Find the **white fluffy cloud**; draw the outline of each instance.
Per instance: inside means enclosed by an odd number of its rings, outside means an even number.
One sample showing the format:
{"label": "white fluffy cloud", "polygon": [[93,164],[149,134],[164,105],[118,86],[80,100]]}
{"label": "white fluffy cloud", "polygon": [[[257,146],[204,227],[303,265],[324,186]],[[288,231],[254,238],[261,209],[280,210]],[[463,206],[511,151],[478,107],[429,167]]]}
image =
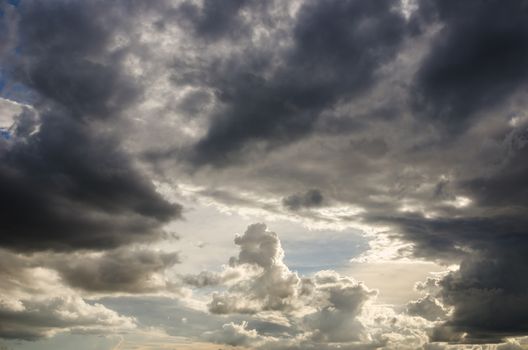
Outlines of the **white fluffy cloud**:
{"label": "white fluffy cloud", "polygon": [[[392,308],[373,303],[377,293],[360,282],[331,270],[318,271],[313,277],[303,277],[290,270],[284,262],[284,252],[277,234],[268,230],[264,224],[253,224],[248,227],[244,234],[235,238],[235,242],[239,247],[239,255],[230,259],[230,264],[217,274],[210,272],[186,277],[195,286],[212,286],[206,281],[213,281],[219,288],[224,287],[225,291],[212,293],[209,311],[214,314],[221,314],[232,319],[243,316],[246,321],[225,323],[222,329],[206,332],[201,336],[207,340],[223,344],[245,346],[252,348],[276,350],[281,349],[362,349],[383,347],[389,349],[419,347],[428,342],[427,332],[436,324],[427,319],[427,315],[413,315],[397,312]],[[228,273],[236,278],[224,278]],[[429,307],[428,312],[439,311]],[[422,302],[416,303],[426,309]]]}
{"label": "white fluffy cloud", "polygon": [[209,307],[211,312],[220,314],[239,313],[254,313],[267,310],[294,311],[298,307],[297,302],[306,292],[303,280],[294,272],[290,271],[283,261],[284,253],[277,235],[273,232],[268,231],[264,224],[254,224],[249,226],[244,235],[235,237],[235,243],[241,248],[237,258],[231,258],[230,265],[240,271],[243,278],[230,286],[228,291],[224,293],[215,293]]}

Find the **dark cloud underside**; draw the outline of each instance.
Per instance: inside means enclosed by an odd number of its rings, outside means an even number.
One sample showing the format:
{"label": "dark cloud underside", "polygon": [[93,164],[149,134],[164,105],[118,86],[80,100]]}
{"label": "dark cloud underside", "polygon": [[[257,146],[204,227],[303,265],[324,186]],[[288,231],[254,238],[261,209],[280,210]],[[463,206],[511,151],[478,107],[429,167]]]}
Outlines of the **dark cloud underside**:
{"label": "dark cloud underside", "polygon": [[496,1],[423,1],[424,15],[431,16],[443,26],[434,37],[431,50],[422,63],[416,76],[415,97],[416,110],[422,113],[424,117],[438,121],[451,132],[469,127],[469,120],[480,112],[496,107],[507,101],[510,96],[520,88],[525,87],[528,77],[528,68],[526,64],[528,57],[528,7],[524,0],[506,2]]}
{"label": "dark cloud underside", "polygon": [[107,47],[113,32],[111,20],[124,13],[126,7],[114,6],[106,8],[100,2],[28,2],[21,4],[19,32],[22,59],[12,61],[13,77],[39,98],[35,110],[27,110],[19,116],[13,138],[0,152],[0,194],[3,203],[0,218],[1,245],[22,250],[66,250],[84,248],[105,249],[136,241],[145,241],[161,236],[161,225],[180,215],[180,206],[169,203],[158,194],[149,180],[137,170],[129,156],[121,150],[119,139],[106,132],[93,121],[116,122],[127,106],[137,98],[142,90],[122,71],[118,52],[109,51]]}
{"label": "dark cloud underside", "polygon": [[394,56],[405,34],[405,21],[400,13],[395,10],[391,1],[364,2],[356,1],[308,1],[300,8],[292,34],[293,48],[288,51],[274,74],[270,77],[265,77],[261,68],[266,68],[265,57],[257,57],[263,63],[234,62],[213,84],[224,107],[214,118],[206,135],[196,146],[193,159],[197,164],[211,163],[220,165],[253,141],[265,141],[269,146],[290,142],[310,132],[319,116],[325,109],[330,108],[341,99],[350,99],[365,92],[374,82],[376,69]]}

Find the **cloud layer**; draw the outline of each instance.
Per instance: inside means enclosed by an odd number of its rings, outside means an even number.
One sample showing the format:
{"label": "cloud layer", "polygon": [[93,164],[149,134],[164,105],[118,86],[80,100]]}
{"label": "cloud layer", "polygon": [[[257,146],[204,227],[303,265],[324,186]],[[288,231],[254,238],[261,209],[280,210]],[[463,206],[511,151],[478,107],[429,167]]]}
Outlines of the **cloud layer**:
{"label": "cloud layer", "polygon": [[[306,0],[296,1],[208,0],[133,2],[21,0],[0,3],[0,217],[0,337],[34,340],[62,332],[123,332],[143,326],[131,311],[121,315],[101,302],[140,300],[186,303],[195,325],[180,320],[177,328],[198,340],[262,349],[331,349],[444,347],[446,343],[504,343],[515,348],[528,333],[527,172],[528,5],[525,0],[410,1]],[[424,295],[403,305],[378,305],[375,291],[343,273],[322,270],[306,276],[287,266],[281,240],[263,224],[252,224],[234,241],[239,252],[223,268],[210,268],[232,252],[228,243],[233,228],[264,220],[285,228],[287,240],[315,242],[313,230],[362,233],[370,248],[355,261],[433,262],[446,267],[446,272],[418,286]],[[183,224],[184,212],[195,218]],[[165,330],[176,333],[176,326],[165,325]],[[150,311],[130,302],[146,315]],[[183,241],[174,240],[176,230]],[[199,323],[209,316],[212,323]]]}

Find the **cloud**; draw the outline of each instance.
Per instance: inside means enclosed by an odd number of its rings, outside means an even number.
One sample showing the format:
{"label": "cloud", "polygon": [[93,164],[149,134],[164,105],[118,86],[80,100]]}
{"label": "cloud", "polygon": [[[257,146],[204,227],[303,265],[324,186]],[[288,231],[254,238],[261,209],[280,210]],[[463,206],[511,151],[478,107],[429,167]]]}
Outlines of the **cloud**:
{"label": "cloud", "polygon": [[[436,1],[425,1],[420,3],[420,10],[430,21],[437,20],[441,26],[431,43],[431,48],[417,72],[415,91],[415,104],[424,117],[437,121],[450,131],[461,131],[470,126],[469,122],[476,114],[490,111],[503,104],[519,89],[527,85],[528,71],[524,63],[528,57],[528,31],[526,5],[525,1],[512,1],[505,4],[499,1],[467,1],[463,3]],[[508,117],[501,112],[495,110],[496,117]]]}
{"label": "cloud", "polygon": [[134,330],[136,326],[134,319],[122,316],[100,304],[89,304],[79,297],[71,296],[64,297],[60,296],[43,299],[13,301],[13,302],[2,300],[0,304],[0,315],[2,322],[0,329],[0,338],[34,340],[39,338],[51,336],[59,332],[92,333],[100,334],[121,332]]}
{"label": "cloud", "polygon": [[[445,324],[452,332],[467,333],[465,341],[485,341],[496,342],[507,336],[524,334],[526,325],[525,318],[526,311],[524,297],[527,287],[522,275],[526,274],[524,253],[526,225],[524,218],[513,216],[507,217],[500,216],[484,218],[446,219],[407,218],[399,223],[405,222],[402,230],[404,237],[416,243],[414,253],[424,257],[435,257],[441,261],[449,261],[455,258],[461,261],[459,270],[451,272],[440,280],[435,288],[444,305],[454,307],[454,311]],[[449,336],[449,341],[454,340]]]}
{"label": "cloud", "polygon": [[10,78],[37,97],[33,110],[25,110],[16,120],[13,135],[0,150],[0,194],[5,202],[9,202],[0,215],[3,246],[19,250],[44,250],[107,249],[137,241],[147,241],[161,237],[161,227],[170,220],[181,217],[181,205],[168,203],[155,189],[150,179],[146,177],[123,148],[117,134],[109,131],[110,124],[119,121],[125,111],[138,97],[141,90],[122,69],[119,50],[111,50],[110,43],[116,25],[124,22],[111,20],[124,9],[116,5],[106,9],[99,6],[99,2],[83,3],[60,1],[49,3],[29,1],[23,3],[18,13],[21,59],[12,59]]}
{"label": "cloud", "polygon": [[324,198],[320,191],[315,189],[306,191],[308,192],[301,194],[294,194],[284,198],[282,202],[284,206],[290,210],[294,211],[305,208],[318,207],[323,204]]}
{"label": "cloud", "polygon": [[438,301],[438,300],[430,295],[427,295],[417,300],[409,302],[407,305],[407,312],[411,315],[419,316],[431,321],[435,321],[439,319],[445,319],[447,312],[443,307]]}
{"label": "cloud", "polygon": [[526,304],[524,296],[528,287],[521,276],[526,273],[526,261],[522,252],[527,243],[525,238],[528,227],[525,217],[526,203],[523,193],[525,184],[521,179],[527,172],[521,160],[524,156],[525,144],[524,139],[525,125],[508,130],[501,135],[501,147],[502,161],[485,172],[473,174],[469,180],[456,182],[453,187],[473,200],[468,208],[459,208],[457,217],[448,216],[428,217],[414,213],[400,214],[391,218],[378,218],[373,221],[390,223],[403,238],[413,244],[413,255],[429,259],[435,259],[444,263],[460,262],[460,269],[452,272],[436,283],[435,294],[444,305],[453,309],[442,330],[438,330],[437,337],[448,341],[481,342],[487,341],[496,342],[508,336],[521,335],[526,332]]}
{"label": "cloud", "polygon": [[298,296],[303,293],[301,280],[297,274],[289,270],[283,261],[284,253],[277,235],[273,232],[268,231],[264,224],[254,224],[249,226],[244,235],[235,237],[235,244],[241,247],[238,257],[230,259],[230,265],[239,267],[248,281],[243,280],[233,285],[228,293],[215,293],[209,306],[211,312],[220,314],[241,313],[253,313],[266,310],[286,310],[295,308],[294,304]]}
{"label": "cloud", "polygon": [[[457,334],[468,333],[466,341],[497,341],[507,336],[525,334],[524,283],[520,278],[526,264],[520,253],[526,246],[526,160],[526,102],[522,93],[526,86],[526,7],[524,2],[470,1],[462,3],[422,0],[407,21],[386,3],[365,5],[354,2],[305,2],[293,11],[288,26],[280,27],[286,38],[277,50],[232,39],[232,52],[221,54],[213,71],[201,60],[201,84],[213,88],[215,104],[207,127],[196,145],[195,164],[221,164],[221,168],[196,170],[194,181],[204,184],[221,183],[233,193],[254,192],[265,198],[286,196],[284,211],[307,226],[319,224],[334,227],[359,227],[394,247],[394,256],[433,261],[447,265],[461,263],[461,271],[449,273],[438,286],[443,292],[434,295],[445,309],[453,309],[445,325],[450,340],[457,341]],[[343,204],[336,211],[310,210],[301,218],[287,210],[302,207],[306,188],[316,188],[328,202]],[[426,298],[411,306],[412,312],[436,320],[436,303]],[[216,299],[234,310],[245,299]],[[260,308],[253,303],[239,306],[247,312],[255,312]],[[245,157],[246,162],[230,163],[235,154]],[[262,212],[269,216],[278,214],[263,207]],[[355,56],[357,46],[365,49]],[[270,29],[269,37],[277,38]]]}
{"label": "cloud", "polygon": [[243,275],[240,271],[235,268],[231,269],[226,269],[221,273],[217,273],[209,271],[203,271],[197,274],[189,274],[181,276],[182,281],[186,284],[191,286],[200,288],[218,286],[239,278]]}
{"label": "cloud", "polygon": [[238,324],[231,322],[223,325],[221,330],[213,331],[204,333],[203,337],[204,339],[212,342],[234,346],[257,346],[266,340],[266,338],[261,336],[254,330],[247,330],[247,322],[245,322]]}
{"label": "cloud", "polygon": [[2,249],[0,265],[0,320],[0,338],[31,340],[37,340],[44,337],[50,337],[58,333],[66,332],[98,334],[110,334],[133,331],[137,325],[134,318],[121,315],[97,302],[88,302],[83,296],[62,283],[61,279],[55,271],[42,265],[41,257],[16,254]]}
{"label": "cloud", "polygon": [[[412,6],[413,2],[308,0],[291,2],[230,0],[220,5],[214,1],[157,2],[147,5],[131,2],[21,1],[17,8],[6,2],[0,5],[0,90],[2,110],[0,137],[0,194],[4,205],[0,214],[0,286],[4,311],[14,333],[43,336],[61,331],[97,329],[113,316],[83,298],[111,295],[146,315],[153,304],[133,303],[120,294],[176,296],[181,285],[196,288],[202,312],[183,312],[191,325],[167,325],[171,300],[160,302],[147,326],[162,324],[176,334],[265,349],[398,348],[402,343],[418,349],[429,341],[485,343],[528,334],[526,234],[527,117],[525,97],[528,49],[527,7],[525,1],[421,1]],[[159,251],[145,245],[167,237],[163,231],[182,216],[182,206],[167,197],[184,198],[192,206],[209,217],[219,221],[188,222],[189,238],[204,225],[223,228],[237,218],[245,222],[265,219],[286,226],[290,224],[336,230],[363,230],[371,246],[363,257],[382,257],[381,250],[390,247],[390,258],[417,259],[461,266],[420,286],[425,295],[397,309],[374,304],[375,292],[359,282],[331,271],[303,276],[287,267],[279,237],[262,225],[253,225],[234,241],[239,253],[220,271],[191,272],[221,258],[206,249],[224,249],[222,237],[200,236],[207,245],[198,264],[184,262],[175,270],[181,253]],[[70,323],[61,318],[68,308],[79,317]],[[127,322],[116,315],[116,330]],[[328,240],[324,231],[317,239]]]}
{"label": "cloud", "polygon": [[116,250],[94,255],[77,254],[66,257],[66,263],[60,259],[50,263],[68,285],[90,292],[101,293],[108,293],[119,292],[137,294],[164,292],[178,292],[179,286],[165,275],[165,271],[180,262],[179,254],[145,249],[125,249],[121,248]]}
{"label": "cloud", "polygon": [[313,332],[311,338],[318,343],[344,343],[354,341],[368,342],[368,337],[367,332],[364,326],[357,318],[361,312],[365,302],[377,294],[377,291],[371,291],[363,285],[349,278],[339,276],[336,272],[328,271],[324,271],[316,274],[314,278],[316,289],[322,299],[320,305],[317,306],[317,311],[305,316],[304,321]]}
{"label": "cloud", "polygon": [[393,58],[405,35],[405,20],[390,1],[382,1],[375,4],[352,1],[308,1],[303,3],[298,11],[292,31],[291,45],[277,61],[277,65],[270,67],[263,58],[271,56],[270,49],[257,50],[257,55],[233,56],[225,67],[216,65],[210,76],[214,78],[210,83],[217,93],[217,98],[221,103],[205,136],[196,144],[191,159],[197,165],[209,164],[220,165],[238,155],[254,142],[264,143],[268,147],[292,142],[311,132],[321,113],[342,99],[351,99],[367,91],[376,80],[375,73],[380,66]]}

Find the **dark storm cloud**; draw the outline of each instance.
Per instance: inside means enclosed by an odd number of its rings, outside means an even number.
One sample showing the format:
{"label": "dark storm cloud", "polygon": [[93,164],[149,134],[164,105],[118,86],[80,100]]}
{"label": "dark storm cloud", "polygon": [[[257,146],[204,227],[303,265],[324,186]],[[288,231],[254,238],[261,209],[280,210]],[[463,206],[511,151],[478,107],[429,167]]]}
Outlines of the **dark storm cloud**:
{"label": "dark storm cloud", "polygon": [[[413,244],[413,252],[418,257],[435,260],[448,264],[460,262],[460,270],[450,273],[438,283],[442,290],[437,294],[445,305],[454,306],[454,312],[442,327],[436,330],[434,340],[455,340],[467,342],[496,342],[507,336],[527,334],[528,330],[528,284],[525,277],[528,272],[528,260],[525,253],[528,247],[527,190],[528,168],[526,164],[526,152],[528,144],[526,134],[526,124],[522,124],[502,135],[500,163],[487,164],[468,175],[469,179],[462,181],[441,181],[434,190],[434,200],[444,201],[447,186],[454,191],[470,198],[471,202],[467,207],[459,208],[450,214],[429,218],[419,214],[399,214],[390,218],[384,217],[371,218],[373,222],[384,222],[394,225],[403,238]],[[461,339],[462,333],[468,334]]]}
{"label": "dark storm cloud", "polygon": [[528,325],[528,284],[524,277],[528,272],[528,262],[525,252],[528,245],[528,222],[524,216],[510,216],[428,219],[418,216],[387,220],[400,226],[403,237],[414,244],[414,254],[429,259],[437,259],[446,263],[461,261],[460,271],[452,272],[439,283],[442,289],[439,294],[444,304],[454,306],[454,313],[444,326],[456,331],[460,334],[464,332],[468,333],[466,341],[483,337],[487,341],[497,341],[506,336],[526,334]]}
{"label": "dark storm cloud", "polygon": [[[512,110],[511,98],[526,89],[528,80],[528,5],[527,1],[422,1],[417,13],[428,26],[435,21],[442,26],[432,37],[430,50],[425,56],[415,76],[412,91],[413,112],[418,120],[433,121],[443,129],[459,136],[469,128],[478,126],[489,131],[489,143],[497,143],[499,151],[495,157],[490,150],[480,152],[477,166],[463,170],[458,176],[465,180],[441,180],[434,190],[433,201],[440,203],[453,197],[453,192],[471,199],[467,207],[458,207],[449,211],[433,210],[431,216],[398,213],[388,219],[386,215],[371,217],[372,222],[388,223],[394,226],[404,239],[413,244],[413,253],[418,257],[447,263],[460,262],[460,270],[451,272],[438,283],[441,289],[437,296],[446,306],[454,307],[452,314],[444,324],[435,331],[432,340],[471,342],[497,342],[505,337],[524,335],[528,332],[528,288],[526,278],[528,262],[525,252],[528,247],[527,195],[526,122],[521,118],[518,124],[510,123],[508,128],[495,126],[500,131],[490,132],[493,124],[482,117],[492,116],[503,121],[504,125],[515,115],[523,115],[521,111]],[[481,139],[471,141],[471,135],[464,133],[470,144],[480,145]],[[428,152],[437,152],[436,147],[454,145],[442,143],[434,145]],[[431,161],[428,166],[434,169],[437,161]]]}
{"label": "dark storm cloud", "polygon": [[316,189],[312,189],[304,193],[298,194],[294,194],[287,197],[282,200],[283,205],[290,210],[294,211],[305,208],[319,207],[323,204],[324,198],[320,191]]}
{"label": "dark storm cloud", "polygon": [[389,151],[389,148],[384,140],[380,139],[361,139],[357,140],[351,141],[351,145],[355,151],[366,156],[374,159],[382,157]]}
{"label": "dark storm cloud", "polygon": [[59,1],[49,3],[29,0],[20,10],[19,37],[21,54],[24,59],[15,69],[16,74],[23,84],[67,111],[72,117],[104,118],[113,116],[133,101],[140,92],[139,88],[131,79],[121,72],[120,60],[122,53],[118,50],[111,52],[107,50],[114,31],[113,25],[127,25],[121,19],[119,23],[116,16],[125,11],[125,6],[121,9],[104,5],[99,2],[71,2]]}
{"label": "dark storm cloud", "polygon": [[[245,49],[215,63],[215,67],[199,79],[214,90],[217,103],[207,134],[197,143],[193,160],[198,164],[224,164],[238,154],[250,154],[251,148],[264,149],[296,141],[314,151],[315,155],[294,151],[282,157],[276,152],[265,160],[275,157],[281,159],[272,165],[248,165],[252,175],[262,171],[274,180],[254,180],[271,189],[278,181],[285,187],[293,183],[274,174],[299,175],[298,182],[308,179],[309,187],[318,188],[331,200],[333,184],[339,182],[340,201],[356,204],[366,211],[358,216],[373,224],[389,224],[410,244],[416,257],[449,264],[462,262],[462,269],[443,278],[438,299],[455,310],[443,327],[457,333],[468,333],[467,339],[497,340],[505,336],[526,334],[528,289],[523,279],[528,261],[521,256],[528,246],[527,193],[526,125],[515,126],[511,118],[518,115],[520,124],[525,117],[523,110],[513,111],[512,98],[525,90],[528,76],[528,8],[526,1],[445,1],[425,0],[411,17],[410,26],[385,2],[323,1],[302,3],[292,28],[290,48],[275,51],[242,44]],[[362,95],[378,82],[377,74],[382,66],[392,71],[388,74],[403,87],[404,102],[394,104],[372,101],[379,95]],[[318,205],[308,194],[298,193],[284,199],[283,205],[291,210]],[[425,315],[430,319],[438,319],[440,307],[429,298],[411,307],[411,313]],[[339,153],[342,144],[326,139],[316,146],[301,138],[313,132],[321,139],[331,131],[333,137],[345,135],[349,154]],[[361,118],[341,118],[341,112],[370,117],[376,115],[376,130]],[[369,106],[341,110],[331,111],[342,102],[362,103]],[[443,139],[440,130],[459,136],[459,140]],[[401,45],[409,29],[415,40]],[[511,144],[501,139],[512,127]],[[399,95],[383,89],[382,99]],[[353,179],[345,185],[341,180],[350,174]],[[323,113],[333,115],[321,122]],[[273,58],[273,66],[264,58]],[[357,131],[362,136],[348,135]]]}
{"label": "dark storm cloud", "polygon": [[96,248],[114,247],[134,241],[151,239],[159,235],[159,225],[178,214],[178,206],[165,202],[148,181],[136,171],[127,157],[120,152],[116,141],[95,135],[86,127],[62,115],[45,115],[38,132],[26,137],[17,134],[13,145],[0,158],[0,188],[3,201],[0,224],[2,234],[1,245],[21,249],[49,249]]}
{"label": "dark storm cloud", "polygon": [[526,210],[528,205],[528,129],[526,125],[522,125],[515,129],[506,136],[502,146],[505,148],[502,164],[495,170],[488,174],[481,174],[466,182],[463,185],[471,196],[477,201],[479,205],[487,207],[496,207],[512,211]]}
{"label": "dark storm cloud", "polygon": [[501,249],[500,242],[516,242],[521,246],[527,243],[525,238],[528,228],[528,220],[521,216],[501,216],[453,218],[426,218],[421,215],[408,215],[397,217],[388,218],[374,217],[372,221],[390,223],[399,227],[405,238],[415,244],[414,251],[416,256],[447,261],[452,261],[466,257],[469,251],[476,254]]}
{"label": "dark storm cloud", "polygon": [[117,25],[116,15],[126,15],[125,7],[105,6],[99,2],[75,2],[57,1],[49,2],[25,1],[19,11],[20,58],[12,61],[13,77],[38,98],[34,111],[27,110],[19,117],[13,137],[0,151],[0,194],[3,203],[0,217],[1,245],[22,250],[54,249],[59,250],[84,248],[105,249],[136,241],[143,241],[159,237],[161,225],[180,215],[181,206],[169,203],[158,194],[149,179],[138,171],[133,162],[121,148],[119,139],[94,121],[119,120],[123,111],[140,95],[140,89],[123,72],[118,50],[108,51],[108,45],[113,33],[112,25]]}
{"label": "dark storm cloud", "polygon": [[68,331],[81,333],[104,334],[112,333],[118,331],[129,331],[135,327],[135,321],[131,318],[123,317],[99,304],[92,305],[87,303],[79,297],[69,297],[59,296],[45,299],[26,300],[19,302],[19,308],[13,308],[8,305],[0,304],[0,338],[33,341],[43,338],[52,336],[58,332]]}
{"label": "dark storm cloud", "polygon": [[[495,0],[489,1],[474,0],[468,1],[439,1],[434,0],[420,2],[421,13],[429,21],[438,20],[443,28],[433,37],[432,46],[416,75],[414,103],[417,111],[425,117],[439,122],[447,129],[453,131],[463,129],[469,126],[469,121],[479,113],[501,105],[515,92],[520,88],[525,87],[528,77],[528,67],[525,63],[528,59],[528,4],[522,0],[504,2]],[[503,118],[501,111],[496,111]]]}
{"label": "dark storm cloud", "polygon": [[444,231],[443,236],[456,235],[457,243],[469,248],[469,254],[465,255],[459,271],[452,273],[441,282],[443,290],[441,295],[447,303],[455,306],[455,311],[448,325],[456,330],[467,332],[475,339],[496,340],[509,335],[527,334],[528,330],[528,284],[525,277],[528,272],[528,260],[525,253],[528,246],[528,229],[527,210],[528,202],[527,189],[528,167],[526,167],[526,125],[508,135],[506,142],[508,155],[501,166],[490,174],[480,174],[471,181],[462,184],[478,206],[485,208],[488,217],[477,220],[467,220],[465,227],[456,228],[449,233]]}
{"label": "dark storm cloud", "polygon": [[485,341],[497,341],[506,336],[523,335],[528,332],[528,284],[525,277],[528,272],[528,260],[525,253],[528,242],[525,228],[524,237],[516,239],[497,239],[492,248],[467,257],[462,263],[459,271],[452,273],[441,281],[442,290],[441,295],[445,303],[454,306],[455,310],[453,316],[445,325],[459,332],[468,332],[467,340],[476,339],[481,339]]}
{"label": "dark storm cloud", "polygon": [[362,93],[374,84],[376,70],[394,56],[406,32],[406,21],[394,7],[394,1],[363,2],[359,1],[309,1],[303,4],[296,19],[292,34],[293,48],[285,53],[278,67],[269,78],[264,75],[275,52],[266,51],[258,52],[256,57],[249,55],[245,57],[246,62],[237,57],[221,71],[216,68],[219,77],[213,80],[212,84],[223,107],[215,116],[206,135],[196,146],[193,159],[196,164],[211,163],[219,165],[253,141],[264,141],[269,146],[290,142],[310,132],[322,111],[331,107],[341,99],[350,99]]}
{"label": "dark storm cloud", "polygon": [[[120,330],[129,330],[135,327],[135,321],[131,318],[125,318],[97,303],[88,303],[66,286],[62,284],[48,268],[47,264],[54,260],[48,253],[39,253],[31,255],[24,255],[1,249],[0,253],[0,293],[1,297],[0,308],[0,338],[13,339],[19,339],[32,341],[51,336],[59,332],[82,332],[96,334],[110,333]],[[62,267],[68,266],[69,260],[62,260]]]}
{"label": "dark storm cloud", "polygon": [[[31,285],[37,257],[44,256],[38,268],[49,268],[78,293],[153,293],[177,291],[178,286],[165,277],[165,271],[178,262],[178,255],[121,246],[161,238],[163,225],[181,216],[181,207],[164,199],[127,150],[142,152],[146,147],[158,146],[179,163],[167,171],[167,183],[175,188],[174,178],[183,175],[191,186],[192,200],[205,198],[234,212],[243,207],[325,224],[347,225],[346,221],[389,226],[394,238],[408,242],[406,253],[445,264],[461,263],[460,269],[439,279],[430,295],[408,304],[407,313],[441,323],[431,339],[467,342],[492,342],[508,336],[528,335],[528,212],[527,118],[522,93],[528,78],[528,5],[527,1],[423,0],[407,22],[394,1],[307,0],[296,6],[246,0],[187,2],[172,7],[163,1],[147,6],[128,0],[117,2],[89,1],[23,1],[15,12],[19,20],[16,44],[0,46],[1,71],[34,106],[23,111],[0,142],[0,245],[21,259],[12,265],[5,256],[0,268],[2,292],[16,290],[15,284]],[[196,287],[220,288],[209,306],[217,313],[294,310],[307,284],[283,264],[279,239],[259,225],[236,240],[242,251],[231,268],[252,264],[264,270],[260,278],[205,272],[198,275],[184,275],[176,282]],[[10,327],[0,326],[0,336],[36,338],[64,329],[83,329],[111,322],[118,315],[93,307],[94,318],[69,322],[62,311],[90,308],[82,299],[24,298],[14,295],[12,304],[0,302],[0,316]],[[304,320],[319,348],[333,348],[332,342],[351,339],[358,311],[371,294],[346,278],[334,277],[336,300],[353,303],[319,305],[321,311]],[[210,324],[203,324],[203,314],[181,313],[191,321],[170,322],[176,335],[201,334],[228,321],[214,317]],[[124,299],[121,308],[133,308],[148,315],[153,305],[136,306]],[[252,150],[262,151],[254,162],[229,163],[241,155],[251,159]],[[200,168],[189,176],[186,160],[198,167],[203,165],[226,166],[222,169]],[[131,117],[149,126],[138,131],[124,121]],[[164,300],[152,312],[179,311]],[[245,334],[253,329],[234,324],[224,329]],[[0,37],[11,41],[10,25],[2,23]],[[136,18],[135,10],[142,6],[143,16],[152,5],[158,13]],[[286,197],[279,203],[259,203],[261,199]],[[159,326],[161,317],[154,315],[148,325]],[[315,210],[327,204],[343,210]],[[441,129],[459,138],[442,138]],[[127,325],[127,319],[117,319],[116,325]],[[38,250],[66,251],[26,254]],[[132,110],[149,111],[135,117]],[[33,322],[38,329],[25,334]],[[132,135],[126,144],[120,135]],[[281,152],[266,152],[282,145]],[[136,141],[137,134],[151,134]],[[106,250],[93,253],[81,249]]]}

